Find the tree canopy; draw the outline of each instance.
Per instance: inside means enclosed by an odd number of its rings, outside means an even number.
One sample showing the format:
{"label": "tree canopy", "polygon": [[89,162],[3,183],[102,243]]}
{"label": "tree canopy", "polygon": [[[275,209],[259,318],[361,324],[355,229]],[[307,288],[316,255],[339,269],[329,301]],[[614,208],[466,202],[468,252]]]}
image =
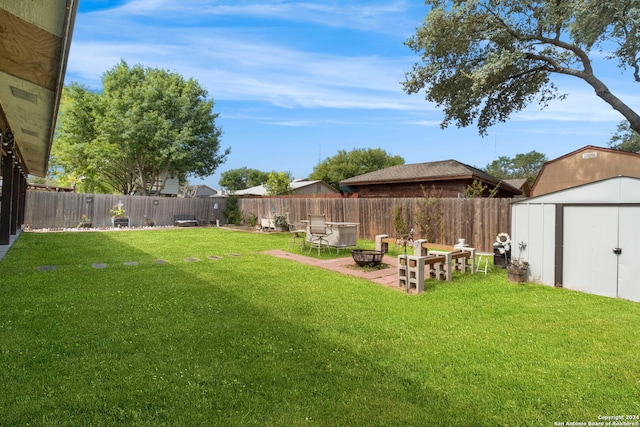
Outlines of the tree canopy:
{"label": "tree canopy", "polygon": [[534,181],[537,175],[541,169],[544,163],[548,161],[547,156],[534,150],[527,153],[521,153],[517,154],[512,158],[503,155],[486,166],[484,170],[497,178],[504,179],[526,178],[530,184]]}
{"label": "tree canopy", "polygon": [[426,0],[426,4],[430,9],[424,23],[405,44],[421,57],[422,63],[416,63],[411,71],[406,73],[403,85],[405,92],[412,94],[424,91],[428,100],[444,108],[444,119],[441,126],[445,127],[452,122],[463,128],[476,121],[480,134],[485,135],[488,127],[498,122],[506,121],[511,114],[523,109],[533,101],[545,106],[550,99],[563,98],[551,80],[552,74],[562,74],[582,79],[592,87],[597,95],[625,117],[634,131],[640,134],[640,116],[612,92],[595,73],[592,62],[593,58],[604,55],[607,59],[614,60],[622,70],[631,70],[634,81],[640,82],[640,12],[637,0],[543,0],[539,1],[505,0]]}
{"label": "tree canopy", "polygon": [[213,113],[213,100],[207,100],[208,93],[193,79],[185,79],[178,74],[159,69],[145,68],[140,65],[130,67],[123,60],[103,75],[103,91],[98,93],[76,83],[65,87],[60,109],[59,122],[52,150],[52,166],[69,180],[81,181],[85,191],[149,195],[153,188],[162,189],[167,177],[174,176],[183,181],[190,175],[201,177],[211,175],[230,153],[229,147],[220,154],[221,131],[214,123],[219,114]]}
{"label": "tree canopy", "polygon": [[315,180],[322,180],[336,189],[339,189],[339,182],[346,179],[366,173],[405,163],[404,159],[399,156],[393,156],[389,154],[384,150],[378,148],[370,149],[354,149],[349,152],[340,149],[335,156],[326,159],[314,167],[313,171],[309,178]]}
{"label": "tree canopy", "polygon": [[640,135],[631,129],[628,122],[621,122],[618,126],[615,134],[613,135],[608,144],[611,148],[623,151],[638,153],[640,153]]}
{"label": "tree canopy", "polygon": [[237,191],[264,184],[267,180],[270,174],[256,169],[252,169],[245,167],[233,169],[223,172],[219,181],[219,185],[230,191]]}
{"label": "tree canopy", "polygon": [[293,191],[290,184],[293,179],[289,172],[279,172],[273,171],[268,174],[267,180],[264,185],[268,195],[284,195],[291,194]]}

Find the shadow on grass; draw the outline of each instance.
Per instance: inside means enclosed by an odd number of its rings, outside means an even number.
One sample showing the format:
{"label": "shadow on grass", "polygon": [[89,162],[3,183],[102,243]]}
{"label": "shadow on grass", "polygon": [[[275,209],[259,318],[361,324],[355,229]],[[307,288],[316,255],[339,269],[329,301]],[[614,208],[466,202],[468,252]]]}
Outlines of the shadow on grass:
{"label": "shadow on grass", "polygon": [[[418,377],[407,376],[393,365],[393,355],[354,340],[347,331],[353,327],[341,304],[334,313],[325,293],[345,296],[345,291],[334,291],[341,280],[337,274],[249,252],[251,241],[229,239],[222,233],[127,236],[121,232],[35,238],[19,242],[0,266],[0,276],[5,277],[0,295],[1,345],[0,359],[5,367],[0,375],[0,411],[6,424],[77,425],[299,425],[309,423],[331,425],[490,425],[481,420],[491,418],[472,403],[461,405],[450,400],[447,394],[428,386]],[[37,272],[36,265],[58,265],[55,271]],[[108,265],[99,271],[90,267],[94,261]],[[252,245],[259,250],[278,239]],[[199,262],[184,262],[187,257],[198,258]],[[154,264],[156,259],[167,260],[165,265]]]}

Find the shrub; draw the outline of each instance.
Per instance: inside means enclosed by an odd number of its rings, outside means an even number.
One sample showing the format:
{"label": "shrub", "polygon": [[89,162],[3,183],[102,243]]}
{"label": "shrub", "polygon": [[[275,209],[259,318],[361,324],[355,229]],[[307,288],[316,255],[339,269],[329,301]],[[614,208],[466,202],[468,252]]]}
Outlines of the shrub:
{"label": "shrub", "polygon": [[242,213],[239,209],[239,206],[237,197],[230,196],[224,209],[223,214],[225,218],[227,224],[232,224],[239,225],[243,222],[243,217]]}

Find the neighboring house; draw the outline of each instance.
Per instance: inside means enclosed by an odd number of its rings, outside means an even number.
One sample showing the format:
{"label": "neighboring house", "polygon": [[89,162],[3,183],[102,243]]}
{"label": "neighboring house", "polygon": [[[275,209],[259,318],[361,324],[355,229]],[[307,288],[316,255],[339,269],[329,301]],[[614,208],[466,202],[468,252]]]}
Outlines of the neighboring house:
{"label": "neighboring house", "polygon": [[531,187],[527,179],[525,178],[520,178],[518,179],[505,179],[504,182],[522,191],[522,193],[520,197],[530,197]]}
{"label": "neighboring house", "polygon": [[640,216],[640,178],[617,176],[512,203],[511,229],[512,257],[519,257],[530,264],[528,280],[554,286],[605,296],[622,298],[640,302],[640,264],[637,260],[640,256],[640,228],[637,221]]}
{"label": "neighboring house", "polygon": [[[319,180],[295,179],[289,184],[292,190],[292,194],[296,195],[309,194],[329,194],[338,193],[335,189],[323,181]],[[266,196],[268,192],[264,185],[257,186],[242,190],[234,191],[233,192],[229,191],[229,195],[244,196]]]}
{"label": "neighboring house", "polygon": [[533,184],[530,195],[533,197],[578,186],[584,184],[618,176],[640,177],[640,154],[592,146],[587,146],[545,163]]}
{"label": "neighboring house", "polygon": [[189,198],[202,198],[220,195],[220,191],[214,189],[206,185],[192,185],[194,186],[189,186],[186,190],[184,197]]}
{"label": "neighboring house", "polygon": [[413,164],[398,165],[350,178],[340,182],[340,191],[358,193],[358,197],[422,197],[425,191],[441,191],[441,197],[464,197],[465,189],[477,180],[487,187],[485,196],[488,196],[490,191],[498,187],[496,197],[509,198],[522,194],[521,190],[481,170],[454,160],[441,161]]}
{"label": "neighboring house", "polygon": [[171,196],[176,197],[180,194],[180,187],[179,178],[172,175],[166,172],[160,172],[156,179],[155,179],[153,183],[149,182],[147,184],[149,187],[149,195]]}

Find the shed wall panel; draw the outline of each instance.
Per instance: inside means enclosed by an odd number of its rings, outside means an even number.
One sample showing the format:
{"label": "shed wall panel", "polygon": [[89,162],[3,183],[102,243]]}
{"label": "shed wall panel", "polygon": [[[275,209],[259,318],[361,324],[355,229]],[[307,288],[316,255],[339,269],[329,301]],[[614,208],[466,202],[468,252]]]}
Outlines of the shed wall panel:
{"label": "shed wall panel", "polygon": [[[556,206],[552,204],[547,205],[543,204],[534,205],[518,204],[513,206],[512,221],[512,240],[514,248],[511,256],[519,256],[530,263],[528,280],[548,285],[554,286],[555,262],[554,258],[555,238],[555,212]],[[518,242],[525,242],[526,248],[519,255]]]}

